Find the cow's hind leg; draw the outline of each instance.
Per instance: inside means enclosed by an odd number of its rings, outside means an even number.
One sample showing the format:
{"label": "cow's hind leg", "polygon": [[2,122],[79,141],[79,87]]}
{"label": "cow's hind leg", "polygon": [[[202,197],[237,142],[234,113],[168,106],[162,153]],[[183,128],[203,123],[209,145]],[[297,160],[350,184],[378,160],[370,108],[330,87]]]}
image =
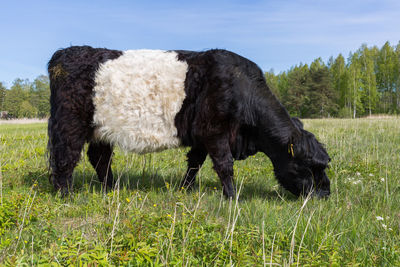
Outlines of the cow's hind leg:
{"label": "cow's hind leg", "polygon": [[112,187],[114,183],[111,167],[112,156],[113,152],[113,148],[110,144],[106,144],[101,142],[91,142],[88,149],[87,154],[92,165],[96,171],[99,179],[105,186]]}
{"label": "cow's hind leg", "polygon": [[223,192],[226,197],[231,198],[235,198],[236,192],[235,188],[233,185],[233,157],[230,148],[228,138],[220,137],[222,138],[213,138],[209,140],[206,140],[205,145],[209,155],[213,162],[214,168],[218,175],[221,181],[223,188]]}
{"label": "cow's hind leg", "polygon": [[203,148],[196,147],[192,147],[190,151],[188,152],[187,157],[188,168],[184,179],[181,183],[181,187],[187,188],[190,189],[194,185],[197,172],[198,172],[205,160],[207,155],[207,151]]}
{"label": "cow's hind leg", "polygon": [[89,130],[79,118],[72,118],[72,116],[68,116],[68,119],[57,120],[51,117],[50,117],[48,126],[49,142],[48,144],[51,173],[50,179],[55,189],[60,190],[63,196],[67,195],[72,188],[72,174],[74,169],[80,158],[80,155],[87,137]]}

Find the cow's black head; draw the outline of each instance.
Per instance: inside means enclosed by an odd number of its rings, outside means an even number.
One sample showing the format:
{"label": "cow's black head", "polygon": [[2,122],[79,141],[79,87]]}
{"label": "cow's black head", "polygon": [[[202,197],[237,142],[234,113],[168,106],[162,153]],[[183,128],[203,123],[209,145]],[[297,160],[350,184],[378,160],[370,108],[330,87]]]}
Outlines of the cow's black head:
{"label": "cow's black head", "polygon": [[326,197],[330,195],[330,182],[326,172],[330,158],[323,145],[317,140],[313,134],[303,129],[303,124],[296,118],[292,118],[293,122],[302,134],[298,140],[288,144],[287,153],[282,159],[276,167],[275,165],[275,172],[278,180],[282,186],[296,196],[312,194],[321,197]]}

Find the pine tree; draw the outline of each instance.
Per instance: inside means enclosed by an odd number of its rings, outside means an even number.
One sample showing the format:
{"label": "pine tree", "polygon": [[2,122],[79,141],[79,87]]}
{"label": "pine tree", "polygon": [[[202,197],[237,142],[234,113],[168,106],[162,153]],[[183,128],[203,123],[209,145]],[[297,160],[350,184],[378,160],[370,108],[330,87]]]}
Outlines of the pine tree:
{"label": "pine tree", "polygon": [[278,81],[277,87],[278,95],[279,100],[283,103],[287,100],[288,96],[289,84],[289,80],[287,74],[287,72],[282,72],[284,73],[280,73],[277,77]]}
{"label": "pine tree", "polygon": [[377,47],[369,49],[364,43],[358,51],[360,64],[361,64],[361,82],[363,86],[362,102],[365,110],[368,110],[370,116],[372,115],[372,111],[375,110],[376,104],[378,100],[378,93],[376,87],[376,83],[375,66],[374,62],[377,56]]}
{"label": "pine tree", "polygon": [[336,116],[338,111],[337,99],[337,95],[333,87],[331,78],[328,67],[324,64],[321,58],[317,58],[319,59],[314,60],[310,66],[309,73],[309,79],[307,79],[307,95],[308,103],[306,103],[307,107],[307,114],[303,114],[309,117],[327,117]]}
{"label": "pine tree", "polygon": [[307,105],[305,104],[309,102],[307,91],[307,86],[309,75],[309,69],[307,64],[305,65],[296,66],[287,73],[287,77],[288,87],[286,96],[282,100],[283,105],[286,107],[290,114],[294,116],[305,117],[308,113],[307,109],[308,109]]}
{"label": "pine tree", "polygon": [[346,109],[347,109],[351,112],[351,105],[349,87],[348,80],[349,82],[348,75],[348,70],[345,61],[344,57],[340,53],[335,60],[329,65],[332,79],[332,85],[334,89],[335,93],[337,97],[337,103],[340,110],[341,116],[347,116],[344,114],[347,114]]}
{"label": "pine tree", "polygon": [[269,72],[265,72],[265,77],[267,84],[270,89],[279,100],[281,98],[280,93],[278,88],[278,84],[279,80],[278,76],[275,75],[273,70],[272,68]]}

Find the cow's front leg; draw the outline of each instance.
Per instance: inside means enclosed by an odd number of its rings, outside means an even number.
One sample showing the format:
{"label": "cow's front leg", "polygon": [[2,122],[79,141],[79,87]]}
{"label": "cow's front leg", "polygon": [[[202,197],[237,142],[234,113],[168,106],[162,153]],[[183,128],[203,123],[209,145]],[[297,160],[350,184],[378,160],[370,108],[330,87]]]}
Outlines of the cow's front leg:
{"label": "cow's front leg", "polygon": [[227,138],[214,138],[205,142],[206,147],[211,159],[213,160],[214,169],[217,173],[221,181],[223,188],[223,192],[226,197],[230,198],[234,198],[236,194],[235,188],[233,184],[233,156],[232,156],[228,140]]}

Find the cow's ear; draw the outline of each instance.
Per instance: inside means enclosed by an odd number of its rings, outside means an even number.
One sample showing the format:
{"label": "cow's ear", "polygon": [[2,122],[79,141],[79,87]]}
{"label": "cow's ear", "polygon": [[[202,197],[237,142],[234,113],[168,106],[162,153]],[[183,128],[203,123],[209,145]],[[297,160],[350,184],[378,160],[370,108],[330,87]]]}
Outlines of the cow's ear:
{"label": "cow's ear", "polygon": [[300,129],[304,129],[303,124],[301,121],[298,117],[292,117],[291,119],[294,125]]}
{"label": "cow's ear", "polygon": [[315,166],[321,168],[326,168],[330,160],[330,158],[323,144],[318,141],[313,134],[305,130],[302,130],[302,135],[300,139],[294,144],[294,155],[298,158],[302,159],[310,166]]}

